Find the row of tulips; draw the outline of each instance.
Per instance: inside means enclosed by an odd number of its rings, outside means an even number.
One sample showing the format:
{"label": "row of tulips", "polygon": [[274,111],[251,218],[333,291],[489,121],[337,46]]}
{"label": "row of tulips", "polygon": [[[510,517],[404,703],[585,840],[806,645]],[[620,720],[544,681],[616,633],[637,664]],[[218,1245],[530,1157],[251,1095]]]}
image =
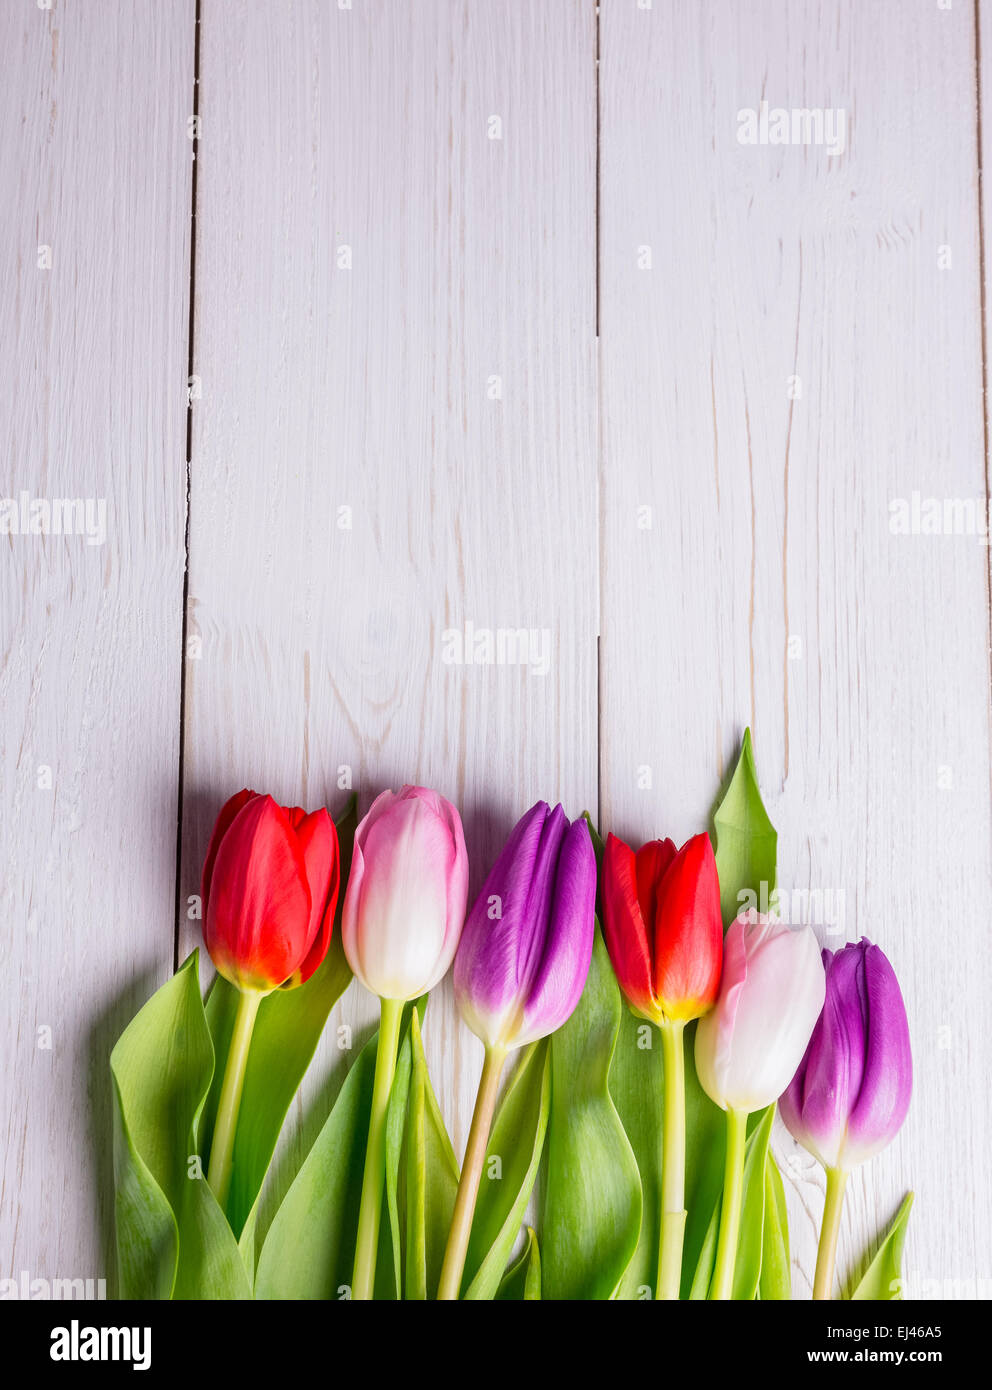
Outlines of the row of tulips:
{"label": "row of tulips", "polygon": [[[357,829],[341,918],[343,948],[353,974],[379,1000],[381,1014],[351,1290],[357,1300],[373,1297],[385,1175],[385,1129],[405,1003],[425,996],[453,968],[454,995],[463,1021],[484,1043],[485,1059],[440,1275],[438,1299],[458,1299],[501,1076],[511,1053],[562,1028],[582,997],[594,945],[598,887],[606,948],[630,1010],[660,1034],[665,1074],[656,1296],[678,1299],[682,1280],[686,1160],[685,1055],[687,1025],[696,1021],[693,1064],[704,1091],[726,1114],[726,1158],[711,1298],[731,1297],[738,1247],[748,1116],[776,1102],[791,1133],[826,1168],[828,1189],[813,1296],[831,1297],[837,1234],[847,1173],[888,1144],[906,1115],[912,1085],[907,1019],[896,978],[883,952],[866,940],[821,954],[812,931],[751,910],[737,915],[724,936],[718,868],[708,835],[698,834],[679,849],[671,840],[654,840],[635,851],[610,834],[599,870],[588,824],[540,801],[519,820],[466,916],[469,863],[456,807],[432,790],[409,786],[379,795]],[[222,809],[208,849],[202,879],[205,942],[216,968],[240,993],[211,1144],[208,1181],[222,1207],[227,1199],[246,1066],[260,1003],[269,993],[296,988],[314,974],[328,951],[341,879],[335,826],[326,812],[281,807],[270,797],[243,790]]]}

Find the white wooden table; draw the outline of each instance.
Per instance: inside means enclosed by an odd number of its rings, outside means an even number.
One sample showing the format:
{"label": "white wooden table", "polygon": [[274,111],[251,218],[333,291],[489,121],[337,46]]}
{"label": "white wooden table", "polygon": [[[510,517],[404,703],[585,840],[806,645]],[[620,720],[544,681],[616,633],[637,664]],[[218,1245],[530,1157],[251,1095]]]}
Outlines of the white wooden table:
{"label": "white wooden table", "polygon": [[[948,499],[945,533],[987,516],[984,250],[989,240],[978,169],[992,135],[992,8],[962,0],[608,0],[387,0],[200,0],[167,0],[4,0],[0,10],[0,437],[5,498],[89,500],[106,536],[3,535],[0,845],[5,881],[0,1008],[0,1277],[111,1277],[108,1050],[131,1014],[199,939],[186,914],[215,811],[242,784],[338,811],[350,775],[364,808],[380,788],[414,780],[439,787],[463,809],[476,887],[513,820],[540,795],[636,840],[702,829],[746,723],[752,725],[785,888],[812,889],[824,942],[866,934],[884,944],[904,984],[915,1046],[916,1098],[900,1140],[853,1182],[840,1258],[847,1269],[911,1185],[918,1192],[905,1258],[909,1294],[992,1293],[992,1184],[988,1183],[992,879],[988,546],[975,534],[924,534],[925,498]],[[463,1144],[482,1052],[444,997],[427,1020],[428,1057],[457,1148]],[[775,1144],[787,1168],[796,1297],[809,1296],[823,1177],[780,1132]],[[464,627],[536,631],[535,664],[453,665],[444,634]],[[301,1118],[339,1059],[331,1029],[297,1106]],[[366,1032],[374,1007],[355,985],[335,1014]],[[779,145],[775,110],[807,112]]]}

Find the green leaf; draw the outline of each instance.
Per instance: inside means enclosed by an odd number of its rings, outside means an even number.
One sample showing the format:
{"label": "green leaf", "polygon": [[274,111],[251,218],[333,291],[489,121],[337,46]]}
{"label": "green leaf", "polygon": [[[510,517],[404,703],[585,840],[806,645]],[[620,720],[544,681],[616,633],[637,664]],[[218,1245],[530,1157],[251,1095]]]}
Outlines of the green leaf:
{"label": "green leaf", "polygon": [[[640,1176],[642,1211],[638,1244],[625,1273],[617,1296],[625,1301],[655,1296],[658,1272],[660,1215],[661,1151],[663,1121],[664,1075],[660,1034],[654,1026],[636,1016],[623,1004],[618,1040],[609,1074],[609,1089],[635,1157]],[[687,1133],[687,1169],[689,1165],[690,1138]],[[687,1051],[686,1065],[692,1065]]]}
{"label": "green leaf", "polygon": [[248,1300],[253,1297],[250,1277],[228,1222],[205,1178],[186,1181],[185,1198],[179,1213],[180,1256],[172,1298],[178,1300]]}
{"label": "green leaf", "polygon": [[765,1164],[765,1208],[759,1295],[762,1301],[791,1300],[791,1273],[786,1202],[783,1181],[773,1153],[769,1147]]}
{"label": "green leaf", "polygon": [[908,1192],[865,1273],[850,1296],[852,1301],[897,1301],[902,1299],[901,1261],[908,1220],[914,1197],[914,1193]]}
{"label": "green leaf", "polygon": [[509,1268],[500,1285],[495,1298],[500,1301],[541,1301],[541,1267],[538,1241],[534,1229],[528,1226],[526,1245],[518,1260]]}
{"label": "green leaf", "polygon": [[551,1040],[552,1085],[545,1206],[541,1237],[543,1296],[548,1299],[607,1299],[615,1295],[637,1247],[641,1221],[641,1189],[636,1160],[609,1091],[608,1078],[621,1021],[621,996],[597,925],[589,977],[577,1010]]}
{"label": "green leaf", "polygon": [[[700,1247],[688,1292],[684,1296],[693,1301],[705,1301],[708,1297],[715,1264],[719,1233],[719,1227],[721,1211],[719,1202],[711,1211]],[[686,1260],[684,1251],[683,1284],[685,1279]]]}
{"label": "green leaf", "polygon": [[213,1075],[214,1056],[198,984],[198,953],[194,951],[173,978],[160,988],[131,1021],[109,1058],[115,1096],[115,1162],[117,1237],[122,1298],[242,1299],[252,1297],[247,1274],[233,1234],[202,1174],[203,1165],[194,1140]]}
{"label": "green leaf", "polygon": [[259,1299],[325,1300],[346,1297],[350,1289],[375,1068],[378,1033],[374,1033],[352,1065],[329,1116],[272,1220],[259,1255],[254,1294]]}
{"label": "green leaf", "polygon": [[[743,1197],[732,1296],[734,1300],[753,1300],[757,1294],[761,1275],[765,1217],[766,1165],[769,1155],[769,1141],[776,1108],[772,1105],[753,1117],[754,1124],[745,1148]],[[722,1202],[722,1182],[721,1191],[712,1210],[690,1288],[689,1298],[705,1299],[708,1295],[715,1262]]]}
{"label": "green leaf", "polygon": [[[279,1206],[263,1242],[255,1280],[256,1299],[335,1300],[350,1296],[350,1292],[379,1032],[375,1031],[351,1066],[327,1120]],[[388,1220],[382,1220],[376,1275],[375,1298],[394,1297],[394,1260]],[[398,1058],[408,1046],[407,1030],[413,1008],[424,1011],[425,998],[406,1008]]]}
{"label": "green leaf", "polygon": [[[654,1294],[658,1269],[661,1165],[660,1156],[663,1119],[664,1085],[663,1060],[659,1034],[653,1026],[633,1014],[621,997],[620,1027],[608,1078],[609,1091],[634,1154],[639,1173],[642,1199],[641,1218],[638,1242],[615,1297],[622,1300],[636,1300]],[[597,910],[602,918],[602,863],[604,844],[588,812],[584,813],[597,861]]]}
{"label": "green leaf", "polygon": [[748,1137],[745,1154],[744,1185],[740,1231],[733,1292],[734,1300],[753,1300],[757,1295],[762,1266],[765,1208],[765,1177],[771,1131],[777,1107],[773,1104],[757,1117],[757,1125]]}
{"label": "green leaf", "polygon": [[421,1037],[418,1014],[414,1008],[411,1018],[407,1044],[412,1057],[402,1161],[403,1185],[398,1195],[405,1210],[405,1237],[403,1249],[405,1273],[404,1293],[407,1300],[435,1299],[458,1186],[459,1169],[429,1077]]}
{"label": "green leaf", "polygon": [[[356,823],[356,799],[353,795],[337,824],[341,861],[341,883],[331,944],[324,961],[307,983],[293,990],[276,990],[261,1002],[252,1038],[233,1154],[233,1171],[227,1211],[249,1267],[253,1265],[255,1225],[258,1199],[287,1111],[314,1054],[331,1009],[350,983],[351,975],[341,944],[341,915]],[[217,975],[210,990],[205,1010],[219,1063],[202,1123],[202,1151],[208,1152],[239,995],[235,987]]]}
{"label": "green leaf", "polygon": [[695,1070],[694,1059],[695,1030],[697,1025],[693,1023],[685,1032],[686,1128],[686,1177],[685,1198],[687,1217],[683,1254],[682,1298],[688,1298],[703,1252],[704,1245],[710,1237],[710,1226],[714,1207],[722,1197],[726,1130],[726,1115],[702,1089]]}
{"label": "green leaf", "polygon": [[[418,1035],[429,997],[425,994],[411,1006],[401,1036],[396,1066],[387,1109],[385,1140],[385,1214],[376,1271],[374,1299],[393,1301],[404,1298],[404,1251],[406,1242],[405,1155],[405,1141],[413,1066],[413,1044],[411,1034],[413,1014],[417,1015]],[[457,1162],[455,1168],[457,1185]]]}
{"label": "green leaf", "polygon": [[521,1226],[537,1176],[545,1140],[551,1101],[551,1076],[549,1040],[543,1039],[526,1048],[496,1111],[481,1180],[465,1266],[462,1298],[466,1301],[491,1300],[496,1297]]}
{"label": "green leaf", "polygon": [[729,786],[713,817],[716,847],[715,853],[720,883],[722,916],[726,928],[747,902],[743,895],[753,895],[753,905],[765,908],[775,902],[777,834],[764,808],[757,781],[750,731],[746,728],[738,763]]}
{"label": "green leaf", "polygon": [[114,1076],[114,1136],[115,1222],[120,1297],[124,1299],[166,1300],[171,1297],[178,1260],[178,1226],[168,1200],[135,1147],[127,1128],[124,1102]]}

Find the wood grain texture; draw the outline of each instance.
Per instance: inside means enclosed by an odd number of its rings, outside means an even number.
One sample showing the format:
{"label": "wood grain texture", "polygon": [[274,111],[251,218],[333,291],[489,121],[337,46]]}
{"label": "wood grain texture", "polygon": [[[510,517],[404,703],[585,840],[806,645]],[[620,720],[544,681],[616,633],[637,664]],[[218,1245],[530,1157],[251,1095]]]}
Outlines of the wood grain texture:
{"label": "wood grain texture", "polygon": [[4,498],[90,499],[97,537],[100,500],[105,503],[106,539],[91,546],[85,534],[3,534],[0,768],[0,845],[5,881],[0,1012],[0,1151],[0,1277],[107,1279],[112,1292],[109,1050],[140,1002],[172,971],[184,539],[190,148],[185,132],[193,85],[193,5],[142,0],[60,0],[50,11],[23,4],[0,6],[0,133],[0,450]]}
{"label": "wood grain texture", "polygon": [[[183,895],[194,895],[212,821],[225,798],[246,783],[294,804],[343,806],[349,773],[363,812],[381,789],[412,781],[436,787],[462,809],[475,892],[516,816],[540,796],[578,813],[596,797],[595,31],[592,8],[571,4],[364,3],[346,11],[316,0],[202,6],[194,360],[204,394],[194,407],[188,625],[203,654],[187,664]],[[464,1146],[483,1050],[458,1021],[446,985],[432,1001],[424,1032],[431,1072],[457,1148]],[[443,633],[474,626],[547,632],[549,668],[544,675],[520,665],[461,666],[444,663]],[[357,1049],[377,1012],[375,1002],[355,983],[335,1012],[297,1107],[307,1144],[343,1070],[335,1025],[348,1023]],[[297,1138],[276,1186],[302,1152]],[[200,938],[191,922],[181,954]]]}
{"label": "wood grain texture", "polygon": [[[904,985],[914,1045],[916,1098],[899,1141],[851,1182],[838,1266],[848,1272],[910,1185],[918,1191],[904,1265],[910,1292],[937,1292],[931,1281],[975,1281],[992,1273],[990,1192],[982,1158],[992,1137],[985,1091],[989,1049],[983,1025],[992,978],[986,942],[990,878],[987,550],[975,536],[892,534],[890,503],[919,494],[985,503],[973,10],[887,3],[656,3],[652,10],[608,0],[601,12],[601,392],[603,429],[601,757],[604,825],[639,840],[662,831],[683,838],[708,822],[718,770],[728,772],[745,724],[752,725],[766,803],[780,833],[780,884],[823,894],[818,933],[827,945],[864,934],[884,945]],[[739,144],[738,111],[770,106],[847,110],[847,148],[831,157],[823,146]],[[823,1178],[779,1127],[775,1144],[787,1167],[796,1297],[810,1294]],[[653,529],[638,529],[638,507],[653,507]],[[638,249],[650,245],[653,269],[639,269]],[[653,790],[639,788],[641,768],[653,769]]]}
{"label": "wood grain texture", "polygon": [[[992,1284],[992,1197],[986,1171],[990,896],[989,553],[977,536],[893,534],[891,504],[914,496],[987,506],[982,318],[992,211],[977,182],[992,123],[992,6],[865,0],[602,0],[556,0],[353,0],[201,0],[193,414],[184,728],[180,719],[186,503],[185,437],[194,0],[56,0],[50,12],[25,1],[0,7],[0,313],[2,496],[106,499],[107,537],[1,535],[0,842],[7,873],[0,1029],[0,1276],[98,1277],[111,1273],[108,1052],[124,1024],[171,968],[179,749],[183,745],[181,903],[194,894],[213,817],[228,794],[247,783],[292,802],[341,808],[350,777],[362,802],[408,779],[436,786],[463,809],[476,891],[512,821],[538,796],[600,811],[602,825],[634,839],[701,828],[748,723],[770,812],[780,831],[780,883],[821,894],[817,925],[827,945],[864,933],[884,945],[902,978],[913,1029],[917,1097],[898,1143],[852,1182],[839,1261],[848,1272],[911,1184],[918,1192],[905,1259],[910,1294],[986,1294]],[[270,1205],[283,1189],[342,1078],[337,1023],[367,1037],[375,1006],[356,984],[334,1013],[272,1177]],[[424,1029],[430,1067],[457,1149],[464,1144],[481,1057],[443,987]],[[739,144],[738,111],[769,105],[846,111],[845,149]],[[823,1179],[778,1128],[792,1223],[795,1296],[809,1295]],[[549,668],[445,663],[444,632],[465,627],[547,632]],[[199,923],[181,916],[180,955],[199,943]]]}

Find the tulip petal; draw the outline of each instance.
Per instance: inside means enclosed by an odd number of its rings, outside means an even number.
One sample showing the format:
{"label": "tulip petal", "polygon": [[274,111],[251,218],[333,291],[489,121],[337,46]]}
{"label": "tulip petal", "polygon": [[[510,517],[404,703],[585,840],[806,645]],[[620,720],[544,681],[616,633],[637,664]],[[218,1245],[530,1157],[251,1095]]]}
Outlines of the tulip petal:
{"label": "tulip petal", "polygon": [[523,1026],[514,1041],[518,1047],[554,1032],[568,1020],[579,1001],[589,972],[595,926],[596,862],[589,831],[581,819],[570,826],[563,839],[557,861],[550,919],[539,962],[527,990]]}
{"label": "tulip petal", "polygon": [[224,805],[218,815],[208,846],[201,876],[201,902],[205,913],[209,888],[218,849],[223,838],[236,816],[247,803],[256,797],[256,793],[248,789],[244,789],[231,797]]}
{"label": "tulip petal", "polygon": [[431,987],[446,975],[453,962],[463,928],[466,914],[469,874],[468,858],[461,818],[453,803],[436,793],[432,793],[439,804],[439,815],[449,834],[449,849],[447,865],[447,907],[444,944]]}
{"label": "tulip petal", "polygon": [[780,1112],[789,1131],[828,1167],[838,1166],[850,1106],[860,1086],[865,1042],[861,1003],[859,999],[858,962],[849,953],[842,951],[835,955],[825,949],[822,955],[826,973],[826,990],[824,1006],[796,1075],[780,1099]]}
{"label": "tulip petal", "polygon": [[432,789],[405,785],[400,794],[402,798],[416,798],[422,801],[446,830],[444,865],[446,896],[443,943],[429,981],[419,993],[423,993],[432,988],[446,975],[452,964],[465,920],[468,885],[468,860],[461,819],[457,810],[451,802]]}
{"label": "tulip petal", "polygon": [[305,984],[322,962],[330,945],[340,880],[340,866],[337,834],[334,823],[324,807],[302,819],[297,828],[297,835],[304,857],[312,901],[308,935],[309,941],[307,952],[293,978],[293,983]]}
{"label": "tulip petal", "polygon": [[727,1108],[727,1094],[733,1057],[736,1016],[742,993],[748,977],[748,958],[745,941],[745,920],[739,917],[731,923],[724,942],[721,984],[716,1007],[701,1018],[697,1026],[695,1046],[695,1061],[699,1081],[709,1097],[723,1109]]}
{"label": "tulip petal", "polygon": [[861,960],[865,1006],[865,1025],[866,1043],[860,1088],[848,1122],[848,1135],[843,1160],[846,1167],[865,1161],[886,1146],[900,1129],[908,1110],[912,1088],[912,1062],[908,1024],[902,995],[892,966],[881,949],[864,939]]}
{"label": "tulip petal", "polygon": [[308,933],[308,942],[312,943],[320,927],[325,911],[329,892],[336,879],[337,861],[337,838],[334,824],[324,807],[308,815],[303,814],[295,827],[297,836],[303,855],[312,898],[312,907]]}
{"label": "tulip petal", "polygon": [[303,854],[285,811],[269,796],[257,796],[243,805],[222,837],[213,861],[204,930],[206,945],[218,971],[239,988],[273,989],[293,974],[306,950],[306,933],[310,918],[311,900]]}
{"label": "tulip petal", "polygon": [[674,856],[657,890],[654,924],[654,968],[653,991],[667,1019],[688,1021],[701,1015],[714,1005],[719,990],[723,951],[723,930],[716,862],[708,834],[700,834],[691,838]]}
{"label": "tulip petal", "polygon": [[365,867],[362,842],[366,817],[357,826],[353,840],[351,861],[342,909],[341,930],[342,947],[351,970],[355,974],[359,956],[359,942],[360,914],[365,874]]}
{"label": "tulip petal", "polygon": [[747,987],[741,991],[734,1024],[733,1059],[728,1082],[727,1102],[736,1109],[757,1110],[779,1099],[800,1063],[822,1009],[825,996],[825,976],[815,935],[809,927],[794,929],[775,921],[745,927],[748,953]]}
{"label": "tulip petal", "polygon": [[534,924],[529,917],[534,878],[538,868],[542,838],[550,807],[540,800],[517,822],[468,914],[455,960],[453,983],[459,1007],[473,1031],[487,1043],[496,1044],[517,1008],[521,940],[533,933]]}
{"label": "tulip petal", "polygon": [[642,913],[637,883],[637,863],[634,853],[626,843],[611,833],[608,837],[603,856],[602,887],[604,921],[603,932],[609,955],[621,989],[632,1007],[647,1018],[655,1018],[658,1012],[654,998],[652,983],[652,962],[647,927]]}
{"label": "tulip petal", "polygon": [[635,866],[637,895],[643,921],[646,926],[649,950],[654,948],[654,925],[658,919],[658,898],[662,880],[678,854],[677,847],[671,839],[647,841],[635,854]]}
{"label": "tulip petal", "polygon": [[389,812],[393,805],[402,797],[390,789],[384,789],[373,801],[366,814],[360,822],[356,832],[356,838],[363,838],[367,836],[377,821]]}
{"label": "tulip petal", "polygon": [[530,884],[523,920],[524,927],[518,938],[516,977],[518,998],[526,998],[544,953],[550,928],[559,856],[569,824],[562,807],[559,803],[547,815],[541,828],[541,836]]}

